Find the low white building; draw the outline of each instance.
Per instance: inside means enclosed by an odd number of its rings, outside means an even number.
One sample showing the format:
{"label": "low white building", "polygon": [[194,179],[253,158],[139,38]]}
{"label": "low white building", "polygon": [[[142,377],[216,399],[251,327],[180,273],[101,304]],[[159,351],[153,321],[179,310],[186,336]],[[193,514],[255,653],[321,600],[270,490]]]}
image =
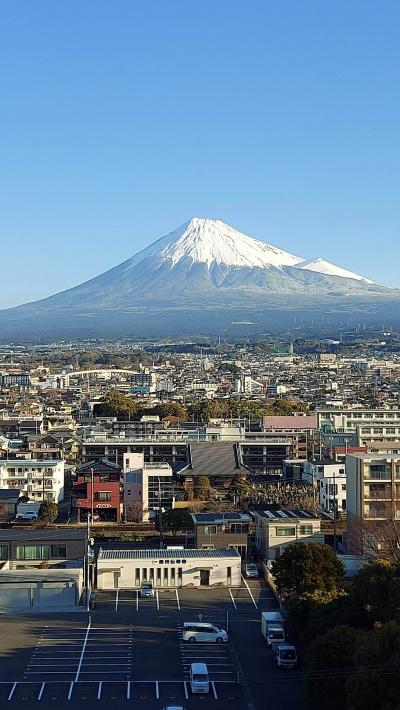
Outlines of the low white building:
{"label": "low white building", "polygon": [[64,499],[64,460],[5,459],[0,459],[0,488],[7,489],[18,489],[29,497],[30,500],[39,502],[48,501],[59,503]]}
{"label": "low white building", "polygon": [[273,560],[279,557],[288,545],[297,542],[311,542],[324,543],[324,536],[321,532],[321,522],[319,518],[304,510],[295,509],[293,510],[276,510],[254,511],[255,522],[256,526],[256,545],[258,549],[262,553],[266,560]]}
{"label": "low white building", "polygon": [[317,490],[317,498],[319,507],[323,510],[332,513],[335,509],[335,503],[337,511],[346,511],[346,477],[345,464],[338,462],[325,461],[310,462],[306,461],[303,465],[303,480],[315,486]]}
{"label": "low white building", "polygon": [[129,550],[106,550],[100,549],[97,561],[97,589],[130,589],[139,588],[143,582],[151,582],[155,587],[162,588],[199,587],[226,586],[241,586],[241,557],[235,549],[227,549],[207,550],[201,549]]}

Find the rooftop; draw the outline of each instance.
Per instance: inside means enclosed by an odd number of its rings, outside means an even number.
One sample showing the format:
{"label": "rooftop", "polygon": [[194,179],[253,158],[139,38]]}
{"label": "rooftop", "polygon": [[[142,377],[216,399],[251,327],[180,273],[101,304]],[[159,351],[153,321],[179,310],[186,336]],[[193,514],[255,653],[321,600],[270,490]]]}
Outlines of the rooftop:
{"label": "rooftop", "polygon": [[169,558],[175,559],[204,558],[235,558],[239,557],[239,553],[234,549],[218,549],[214,550],[198,549],[187,549],[183,550],[173,549],[150,549],[140,550],[132,549],[118,550],[100,549],[98,556],[98,560],[129,559],[160,559]]}
{"label": "rooftop", "polygon": [[16,541],[20,542],[27,541],[68,540],[85,540],[87,537],[87,533],[86,528],[78,529],[61,528],[53,529],[25,529],[14,528],[10,529],[0,529],[0,542],[11,541]]}
{"label": "rooftop", "polygon": [[205,523],[219,523],[223,524],[225,522],[250,522],[251,518],[248,514],[236,512],[226,512],[224,513],[192,513],[192,517],[194,522],[198,524]]}
{"label": "rooftop", "polygon": [[255,510],[255,514],[265,518],[272,521],[286,522],[287,521],[300,519],[301,520],[317,520],[321,519],[307,511],[300,509],[281,510],[275,509],[270,510],[256,511]]}

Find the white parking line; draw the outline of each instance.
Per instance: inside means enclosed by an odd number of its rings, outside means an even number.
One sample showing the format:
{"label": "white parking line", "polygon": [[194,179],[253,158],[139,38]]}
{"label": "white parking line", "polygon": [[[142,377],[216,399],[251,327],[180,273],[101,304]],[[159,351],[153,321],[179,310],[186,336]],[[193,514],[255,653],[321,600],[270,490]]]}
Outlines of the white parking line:
{"label": "white parking line", "polygon": [[242,576],[243,581],[252,600],[253,604],[256,609],[258,609],[258,607],[252,594],[249,586],[246,581],[244,577]]}
{"label": "white parking line", "polygon": [[159,603],[159,593],[157,589],[156,592],[156,600],[157,606],[158,612],[160,608]]}
{"label": "white parking line", "polygon": [[136,591],[136,611],[138,611],[139,605],[139,593],[137,589]]}
{"label": "white parking line", "polygon": [[155,681],[156,691],[156,697],[158,701],[159,699],[159,682],[157,681]]}
{"label": "white parking line", "polygon": [[127,692],[126,696],[127,700],[130,700],[131,692],[131,681],[128,681],[127,684]]}
{"label": "white parking line", "polygon": [[214,693],[215,700],[218,700],[218,696],[216,690],[215,684],[213,680],[211,684],[213,691],[213,695]]}
{"label": "white parking line", "polygon": [[87,643],[90,631],[91,625],[91,620],[89,616],[89,620],[83,644],[79,662],[75,678],[75,682],[77,682],[78,681],[80,672]]}
{"label": "white parking line", "polygon": [[17,682],[14,682],[13,686],[12,687],[8,697],[8,701],[11,701],[12,698],[14,693],[17,686]]}
{"label": "white parking line", "polygon": [[100,681],[98,687],[97,700],[100,700],[101,696],[102,686],[102,681]]}
{"label": "white parking line", "polygon": [[118,604],[119,590],[116,591],[115,608],[116,613],[118,609]]}
{"label": "white parking line", "polygon": [[179,612],[181,608],[180,606],[180,602],[179,598],[178,591],[179,590],[175,589],[176,595],[177,605]]}
{"label": "white parking line", "polygon": [[45,687],[46,683],[44,682],[43,682],[40,689],[37,700],[40,701],[42,697]]}
{"label": "white parking line", "polygon": [[72,694],[74,685],[74,681],[73,680],[70,684],[68,695],[67,697],[68,701],[70,701]]}
{"label": "white parking line", "polygon": [[187,683],[185,680],[183,684],[184,687],[185,699],[188,700],[188,694]]}
{"label": "white parking line", "polygon": [[231,599],[233,605],[235,610],[237,610],[237,606],[233,597],[231,589],[229,587],[229,592]]}

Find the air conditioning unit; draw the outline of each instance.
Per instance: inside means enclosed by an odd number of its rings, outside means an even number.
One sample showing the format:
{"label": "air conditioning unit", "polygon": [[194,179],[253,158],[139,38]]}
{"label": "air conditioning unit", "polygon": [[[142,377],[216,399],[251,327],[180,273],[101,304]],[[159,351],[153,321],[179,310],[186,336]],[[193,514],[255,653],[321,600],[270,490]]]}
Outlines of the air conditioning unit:
{"label": "air conditioning unit", "polygon": [[395,512],[395,516],[394,516],[396,520],[400,520],[400,510],[396,510]]}

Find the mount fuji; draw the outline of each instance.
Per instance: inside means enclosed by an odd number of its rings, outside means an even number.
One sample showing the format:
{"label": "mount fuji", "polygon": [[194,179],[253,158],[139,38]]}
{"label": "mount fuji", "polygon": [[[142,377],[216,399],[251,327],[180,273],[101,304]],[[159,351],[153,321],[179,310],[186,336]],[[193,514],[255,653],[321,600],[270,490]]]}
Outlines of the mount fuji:
{"label": "mount fuji", "polygon": [[155,337],[169,335],[204,334],[286,330],[299,321],[309,322],[328,317],[334,322],[345,319],[381,323],[383,317],[399,318],[400,291],[383,287],[364,277],[333,264],[319,257],[308,260],[246,235],[219,220],[193,218],[124,262],[104,273],[80,285],[39,301],[0,311],[0,338],[64,337],[119,336]]}

